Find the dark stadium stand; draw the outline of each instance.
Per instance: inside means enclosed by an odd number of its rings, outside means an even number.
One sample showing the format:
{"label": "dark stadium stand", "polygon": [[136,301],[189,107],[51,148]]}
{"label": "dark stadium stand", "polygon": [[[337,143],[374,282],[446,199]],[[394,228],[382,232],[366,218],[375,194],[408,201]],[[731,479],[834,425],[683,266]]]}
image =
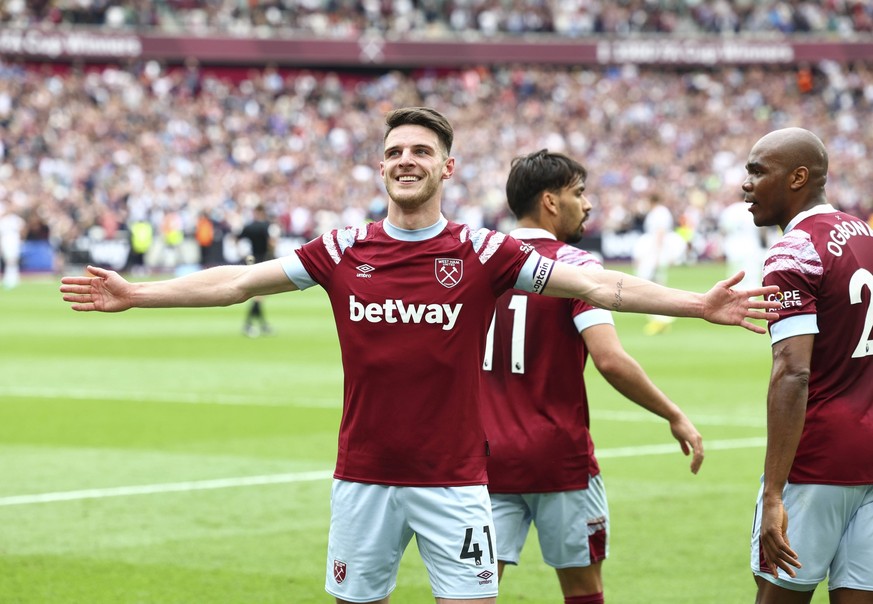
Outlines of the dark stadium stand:
{"label": "dark stadium stand", "polygon": [[[588,192],[598,209],[590,227],[595,247],[608,256],[627,257],[642,197],[660,190],[689,240],[692,257],[719,257],[718,216],[739,195],[747,149],[763,132],[786,125],[802,125],[819,133],[832,152],[830,194],[844,209],[870,217],[873,176],[867,157],[873,138],[867,124],[873,101],[872,47],[867,3],[516,2],[560,34],[513,37],[528,30],[506,24],[536,22],[499,9],[501,2],[394,2],[376,17],[361,8],[365,3],[333,2],[334,12],[321,11],[324,2],[260,3],[248,13],[230,10],[237,2],[13,2],[0,10],[0,201],[24,215],[37,214],[50,229],[50,245],[77,264],[84,256],[113,267],[124,263],[129,225],[146,219],[156,230],[152,265],[161,266],[161,226],[166,214],[178,214],[189,236],[200,211],[208,211],[225,231],[237,229],[253,206],[263,202],[282,225],[287,245],[327,229],[381,216],[383,191],[377,169],[384,111],[396,105],[428,104],[447,114],[455,125],[459,167],[446,192],[444,208],[452,219],[504,229],[512,223],[504,205],[503,184],[511,157],[543,147],[569,152],[589,168]],[[346,34],[316,41],[315,15]],[[601,23],[575,35],[555,26],[567,20]],[[487,11],[499,13],[494,37],[481,30]],[[646,24],[638,11],[657,5],[657,25]],[[418,25],[411,29],[388,27],[402,18]],[[463,5],[476,19],[457,16]]]}
{"label": "dark stadium stand", "polygon": [[592,35],[677,34],[681,35],[755,33],[822,34],[841,37],[873,31],[873,8],[868,1],[739,1],[693,2],[682,0],[624,0],[616,2],[557,0],[532,0],[509,2],[498,0],[470,0],[463,2],[448,0],[387,1],[311,0],[298,2],[270,0],[243,3],[236,0],[89,1],[67,2],[9,0],[0,10],[0,21],[19,26],[39,23],[108,26],[115,28],[159,29],[167,32],[208,31],[260,37],[278,32],[337,37],[357,37],[369,31],[397,36],[411,35],[438,36],[463,32],[485,36],[547,33],[570,37],[583,37]]}

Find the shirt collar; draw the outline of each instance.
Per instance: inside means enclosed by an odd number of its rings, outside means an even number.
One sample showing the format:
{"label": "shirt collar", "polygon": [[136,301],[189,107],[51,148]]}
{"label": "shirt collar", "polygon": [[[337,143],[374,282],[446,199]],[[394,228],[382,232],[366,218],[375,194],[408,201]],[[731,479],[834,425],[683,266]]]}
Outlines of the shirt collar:
{"label": "shirt collar", "polygon": [[447,219],[441,215],[439,220],[433,225],[424,228],[412,230],[403,229],[395,226],[390,223],[387,218],[383,220],[383,227],[385,231],[390,237],[403,241],[421,241],[433,238],[441,232],[445,228],[448,223]]}
{"label": "shirt collar", "polygon": [[815,215],[835,212],[837,211],[833,206],[828,203],[825,203],[814,206],[808,210],[799,213],[789,222],[783,233],[787,233],[797,226],[797,224],[808,217]]}
{"label": "shirt collar", "polygon": [[508,234],[512,237],[518,239],[546,239],[557,240],[555,235],[545,229],[539,228],[533,228],[528,227],[524,228],[520,228],[514,229]]}

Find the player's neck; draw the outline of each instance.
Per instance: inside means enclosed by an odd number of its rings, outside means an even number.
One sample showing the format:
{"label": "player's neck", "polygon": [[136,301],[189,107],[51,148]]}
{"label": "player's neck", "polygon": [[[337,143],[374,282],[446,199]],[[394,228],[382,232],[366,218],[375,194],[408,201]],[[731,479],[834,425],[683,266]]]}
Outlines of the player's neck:
{"label": "player's neck", "polygon": [[441,211],[439,205],[430,205],[422,206],[412,209],[405,209],[395,204],[390,204],[388,209],[387,220],[394,226],[401,229],[410,230],[416,230],[425,228],[435,225],[441,218]]}
{"label": "player's neck", "polygon": [[556,230],[550,225],[531,217],[525,217],[517,220],[517,228],[530,229],[536,229],[543,230],[548,232],[557,238]]}

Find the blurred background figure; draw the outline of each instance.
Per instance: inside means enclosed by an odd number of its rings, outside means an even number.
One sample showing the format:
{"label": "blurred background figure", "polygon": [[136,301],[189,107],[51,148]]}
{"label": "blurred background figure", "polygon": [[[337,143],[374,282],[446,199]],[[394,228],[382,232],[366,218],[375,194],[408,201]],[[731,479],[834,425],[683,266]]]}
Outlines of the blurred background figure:
{"label": "blurred background figure", "polygon": [[20,283],[20,263],[22,243],[27,227],[25,220],[19,215],[7,204],[0,203],[0,257],[3,267],[3,277],[2,281],[4,289],[13,289]]}
{"label": "blurred background figure", "polygon": [[130,251],[126,269],[133,274],[138,275],[145,275],[148,271],[145,262],[146,255],[153,244],[154,236],[154,227],[146,218],[141,217],[132,221],[129,228],[130,244]]}
{"label": "blurred background figure", "polygon": [[207,211],[202,211],[199,215],[196,223],[194,236],[200,251],[200,265],[205,268],[216,264],[213,258],[213,248],[216,238],[216,228]]}
{"label": "blurred background figure", "polygon": [[737,201],[727,206],[720,215],[718,223],[719,229],[723,236],[723,248],[726,264],[726,272],[729,277],[741,270],[745,271],[745,276],[737,287],[749,287],[752,283],[756,286],[760,285],[762,280],[762,268],[765,255],[767,233],[765,229],[756,226],[752,216],[748,210],[748,204],[742,201]]}
{"label": "blurred background figure", "polygon": [[178,211],[172,210],[165,213],[162,220],[161,225],[162,245],[163,243],[161,267],[170,271],[174,269],[181,263],[181,247],[184,241],[185,236],[182,216]]}
{"label": "blurred background figure", "polygon": [[[279,227],[269,221],[265,207],[259,204],[253,211],[251,220],[244,226],[238,237],[242,245],[248,248],[242,251],[246,264],[259,263],[273,258],[277,239],[279,235]],[[249,337],[256,337],[260,335],[269,335],[273,332],[265,317],[262,297],[258,296],[253,298],[247,307],[244,323],[243,334]]]}
{"label": "blurred background figure", "polygon": [[[663,202],[661,195],[655,191],[648,195],[642,226],[642,233],[635,246],[633,254],[635,273],[641,277],[663,285],[667,285],[669,265],[676,263],[684,253],[686,243],[674,230],[674,219],[671,211]],[[644,329],[647,335],[657,335],[667,330],[674,319],[666,316],[650,315],[649,320]]]}

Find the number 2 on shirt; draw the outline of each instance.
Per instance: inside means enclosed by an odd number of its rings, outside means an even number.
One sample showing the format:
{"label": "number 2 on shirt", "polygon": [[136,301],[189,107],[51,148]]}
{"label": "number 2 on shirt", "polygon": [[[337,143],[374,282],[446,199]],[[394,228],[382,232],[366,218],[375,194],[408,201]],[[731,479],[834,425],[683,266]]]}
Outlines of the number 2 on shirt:
{"label": "number 2 on shirt", "polygon": [[[871,292],[871,302],[867,310],[865,323],[861,338],[857,346],[852,355],[852,358],[860,358],[866,356],[873,355],[873,340],[864,340],[873,328],[873,274],[864,269],[859,269],[853,275],[850,281],[849,287],[850,299],[851,304],[857,304],[861,302],[862,289],[865,284]],[[489,331],[489,337],[493,334]]]}

